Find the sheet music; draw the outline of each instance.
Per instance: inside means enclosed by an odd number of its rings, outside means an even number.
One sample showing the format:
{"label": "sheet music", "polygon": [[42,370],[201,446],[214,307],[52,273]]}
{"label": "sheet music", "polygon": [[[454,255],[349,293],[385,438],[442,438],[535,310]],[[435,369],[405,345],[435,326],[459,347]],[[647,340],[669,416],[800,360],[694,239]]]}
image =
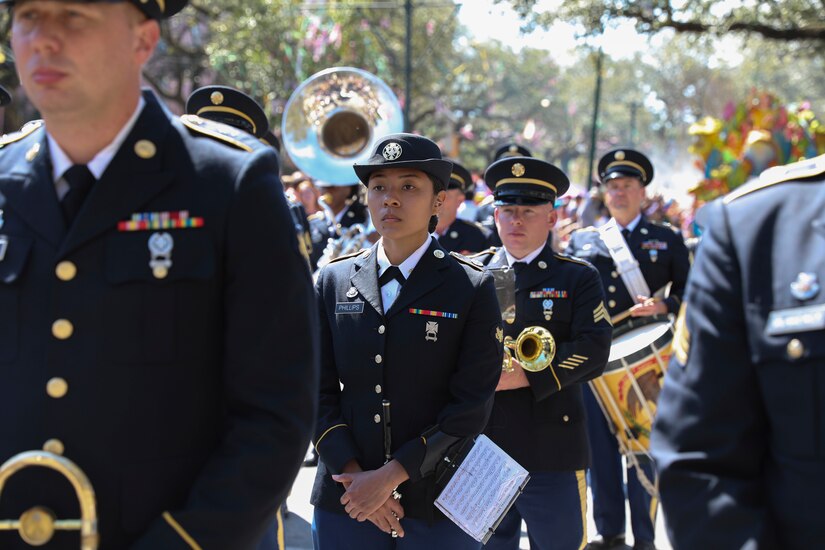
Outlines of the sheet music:
{"label": "sheet music", "polygon": [[484,435],[480,435],[476,440],[474,445],[435,502],[436,507],[458,526],[477,541],[486,542],[501,519],[521,492],[530,476],[526,470]]}

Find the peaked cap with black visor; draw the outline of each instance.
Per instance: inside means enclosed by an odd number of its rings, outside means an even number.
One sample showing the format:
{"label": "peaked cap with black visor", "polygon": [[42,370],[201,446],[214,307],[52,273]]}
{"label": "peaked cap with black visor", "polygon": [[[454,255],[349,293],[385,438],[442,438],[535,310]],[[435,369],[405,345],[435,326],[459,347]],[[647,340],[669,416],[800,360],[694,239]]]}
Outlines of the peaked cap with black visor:
{"label": "peaked cap with black visor", "polygon": [[214,85],[200,88],[192,93],[187,100],[186,107],[186,113],[226,124],[245,131],[253,135],[260,140],[266,138],[269,128],[269,123],[262,107],[252,98],[246,94],[234,88],[223,86]]}
{"label": "peaked cap with black visor", "polygon": [[[187,4],[189,0],[71,0],[80,3],[110,3],[129,2],[134,5],[149,18],[158,20],[170,17],[182,10]],[[13,7],[20,0],[0,0],[0,5],[4,4]]]}
{"label": "peaked cap with black visor", "polygon": [[633,149],[624,148],[610,151],[601,158],[598,165],[598,171],[602,184],[617,177],[634,177],[639,179],[643,186],[647,186],[653,179],[654,171],[651,161],[642,153]]}
{"label": "peaked cap with black visor", "polygon": [[382,137],[375,144],[373,155],[363,164],[355,164],[354,169],[357,176],[364,185],[368,185],[370,175],[376,170],[392,168],[410,168],[420,170],[432,176],[442,187],[436,191],[448,188],[453,166],[452,162],[443,159],[441,151],[437,144],[424,136],[404,133],[396,133]]}
{"label": "peaked cap with black visor", "polygon": [[495,162],[487,168],[484,177],[485,182],[492,188],[496,206],[515,205],[527,206],[554,203],[557,197],[562,195],[568,190],[570,183],[568,178],[562,170],[545,161],[530,157],[506,157]]}

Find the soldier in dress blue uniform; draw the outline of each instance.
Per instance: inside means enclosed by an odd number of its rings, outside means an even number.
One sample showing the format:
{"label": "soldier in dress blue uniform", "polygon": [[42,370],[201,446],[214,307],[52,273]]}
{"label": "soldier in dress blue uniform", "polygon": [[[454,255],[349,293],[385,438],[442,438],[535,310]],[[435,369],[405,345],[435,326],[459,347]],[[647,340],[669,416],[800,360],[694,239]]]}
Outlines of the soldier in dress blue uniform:
{"label": "soldier in dress blue uniform", "polygon": [[[598,230],[589,227],[572,233],[567,252],[590,262],[598,269],[607,294],[607,308],[616,326],[628,317],[674,314],[678,311],[689,268],[688,253],[680,234],[674,228],[650,222],[642,216],[641,206],[645,196],[645,188],[653,179],[653,165],[645,155],[632,149],[619,149],[608,152],[600,159],[598,169],[603,186],[606,204],[639,266],[642,275],[652,293],[671,285],[668,298],[630,295]],[[600,537],[589,543],[592,549],[625,548],[625,492],[622,463],[617,443],[590,388],[585,388],[585,398],[588,414],[589,434],[593,452],[593,464],[589,470],[595,521]],[[635,550],[646,550],[654,547],[657,502],[645,491],[633,469],[628,469],[627,497],[630,505]],[[648,478],[653,480],[653,470],[649,460],[640,455],[639,460]]]}
{"label": "soldier in dress blue uniform", "polygon": [[315,186],[321,194],[322,210],[309,217],[313,247],[311,255],[311,264],[315,269],[330,238],[338,238],[343,230],[347,229],[357,224],[368,226],[370,221],[367,207],[360,201],[360,184],[336,184],[316,179]]}
{"label": "soldier in dress blue uniform", "polygon": [[445,250],[464,254],[477,253],[487,248],[487,236],[479,224],[466,221],[457,217],[458,208],[463,202],[467,189],[474,186],[470,172],[455,160],[451,160],[453,168],[446,192],[446,196],[439,214],[439,220],[434,235]]}
{"label": "soldier in dress blue uniform", "polygon": [[660,492],[670,539],[675,549],[781,548],[796,549],[818,548],[822,543],[825,497],[820,489],[825,485],[825,408],[825,294],[821,287],[825,272],[825,155],[814,159],[768,170],[760,178],[708,206],[708,226],[703,234],[676,328],[675,351],[662,391],[652,437],[652,451],[660,472]]}
{"label": "soldier in dress blue uniform", "polygon": [[[482,546],[435,509],[435,468],[450,447],[482,431],[489,416],[502,359],[501,317],[491,274],[462,256],[446,252],[430,234],[452,169],[435,143],[424,137],[407,134],[392,134],[377,141],[372,158],[354,168],[367,189],[369,211],[381,238],[373,247],[331,262],[320,271],[317,284],[321,322],[321,380],[319,417],[314,442],[320,458],[312,499],[315,509],[313,528],[315,547],[322,549],[448,548],[452,550],[477,549]],[[392,497],[395,487],[402,499]]]}
{"label": "soldier in dress blue uniform", "polygon": [[[231,87],[214,85],[200,88],[192,93],[187,100],[186,109],[187,113],[235,127],[248,132],[279,153],[280,142],[269,129],[269,124],[263,109],[255,100],[244,93]],[[305,210],[302,204],[296,200],[292,200],[287,196],[290,214],[301,251],[308,261],[313,245],[310,235],[310,229]]]}
{"label": "soldier in dress blue uniform", "polygon": [[[493,247],[500,246],[502,244],[497,232],[494,216],[495,207],[494,202],[494,195],[491,194],[480,203],[477,213],[477,220],[488,233],[488,244]],[[525,146],[512,142],[506,143],[497,148],[490,164],[492,164],[503,158],[516,157],[532,157],[531,153]]]}
{"label": "soldier in dress blue uniform", "polygon": [[[87,475],[95,494],[101,547],[115,549],[253,548],[274,522],[279,503],[286,497],[310,438],[317,393],[317,317],[310,275],[295,238],[280,183],[276,153],[245,132],[196,117],[173,118],[151,93],[139,91],[141,68],[154,51],[160,36],[159,20],[182,10],[186,1],[60,2],[20,0],[12,4],[12,46],[23,87],[44,118],[0,140],[0,419],[0,464],[26,451],[43,449],[58,459],[70,460]],[[0,519],[14,519],[41,506],[60,519],[80,518],[77,494],[61,473],[43,467],[22,469],[10,477],[0,497]],[[77,549],[78,533],[60,531],[43,548]],[[2,549],[31,548],[14,532],[0,532]]]}
{"label": "soldier in dress blue uniform", "polygon": [[612,329],[604,304],[604,294],[597,271],[587,262],[553,252],[547,238],[557,218],[553,202],[569,188],[569,180],[560,169],[544,161],[524,156],[501,159],[488,168],[484,178],[494,189],[496,204],[495,218],[504,246],[474,256],[491,267],[512,266],[516,276],[516,318],[512,324],[504,324],[505,335],[515,339],[528,327],[539,326],[549,330],[556,342],[555,359],[543,370],[529,373],[514,359],[511,372],[501,371],[493,411],[485,433],[530,472],[530,481],[485,548],[518,549],[522,519],[526,520],[531,549],[581,549],[586,543],[586,494],[585,469],[588,465],[589,452],[581,384],[602,374],[608,358]]}

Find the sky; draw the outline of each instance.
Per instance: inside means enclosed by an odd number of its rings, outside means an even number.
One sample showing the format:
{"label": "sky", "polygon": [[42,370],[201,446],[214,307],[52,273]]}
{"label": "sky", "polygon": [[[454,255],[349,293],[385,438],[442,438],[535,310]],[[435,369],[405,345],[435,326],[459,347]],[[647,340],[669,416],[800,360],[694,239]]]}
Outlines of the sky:
{"label": "sky", "polygon": [[[470,32],[476,40],[481,41],[492,39],[498,40],[516,50],[526,47],[549,50],[559,64],[564,65],[573,61],[573,56],[568,54],[576,47],[576,29],[571,24],[557,24],[547,30],[540,29],[524,36],[520,31],[520,19],[508,4],[504,3],[496,5],[493,0],[465,0],[459,12],[458,19]],[[605,46],[609,46],[611,56],[615,58],[628,58],[648,48],[647,39],[637,34],[632,24],[621,24],[617,28],[608,30],[605,34]],[[538,5],[538,10],[543,11],[548,10],[559,4],[559,0],[541,0]]]}

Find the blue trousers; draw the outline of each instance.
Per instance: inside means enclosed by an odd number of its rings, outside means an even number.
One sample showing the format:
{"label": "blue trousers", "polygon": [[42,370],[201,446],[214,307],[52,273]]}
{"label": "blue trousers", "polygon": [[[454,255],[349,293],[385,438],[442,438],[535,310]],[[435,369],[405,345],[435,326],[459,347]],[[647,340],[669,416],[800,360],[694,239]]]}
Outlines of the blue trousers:
{"label": "blue trousers", "polygon": [[522,519],[526,522],[529,542],[531,550],[578,550],[584,548],[587,541],[586,530],[586,489],[585,472],[581,471],[547,472],[531,473],[531,477],[524,491],[496,530],[494,535],[485,546],[485,550],[518,550],[520,539]]}
{"label": "blue trousers", "polygon": [[[583,391],[592,456],[592,465],[589,472],[590,486],[593,499],[593,511],[595,523],[599,534],[609,538],[626,532],[625,497],[629,501],[633,536],[635,541],[653,542],[655,538],[655,521],[658,502],[647,493],[639,481],[635,469],[628,469],[626,492],[623,477],[622,459],[616,438],[611,432],[603,413],[589,386],[584,386]],[[650,460],[644,456],[639,456],[638,461],[648,479],[654,481],[654,468]]]}
{"label": "blue trousers", "polygon": [[368,521],[358,522],[347,515],[323,510],[315,507],[312,528],[314,550],[481,550],[482,546],[449,520],[445,519],[430,525],[424,520],[405,518],[400,521],[406,533],[403,538],[393,538]]}

